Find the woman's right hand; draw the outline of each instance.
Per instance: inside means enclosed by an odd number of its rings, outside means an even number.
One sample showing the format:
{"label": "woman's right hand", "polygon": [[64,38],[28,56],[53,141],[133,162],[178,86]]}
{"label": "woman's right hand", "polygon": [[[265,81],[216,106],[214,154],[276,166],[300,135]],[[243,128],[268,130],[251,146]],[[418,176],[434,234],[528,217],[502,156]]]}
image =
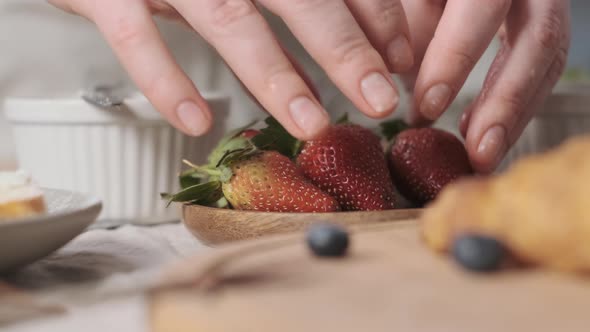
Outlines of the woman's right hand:
{"label": "woman's right hand", "polygon": [[[310,139],[322,132],[329,124],[329,117],[315,96],[301,71],[281,46],[255,4],[249,0],[51,0],[49,2],[67,11],[84,16],[96,24],[137,86],[172,125],[187,134],[197,136],[207,132],[213,121],[211,112],[192,82],[176,63],[161,37],[152,17],[157,14],[178,19],[195,30],[216,49],[243,84],[262,106],[284,125],[289,132],[299,139]],[[404,11],[400,0],[259,0],[261,4],[283,19],[296,37],[337,86],[354,104],[360,111],[373,118],[382,118],[393,112],[399,102],[399,94],[389,73],[405,71],[412,67],[414,58]]]}

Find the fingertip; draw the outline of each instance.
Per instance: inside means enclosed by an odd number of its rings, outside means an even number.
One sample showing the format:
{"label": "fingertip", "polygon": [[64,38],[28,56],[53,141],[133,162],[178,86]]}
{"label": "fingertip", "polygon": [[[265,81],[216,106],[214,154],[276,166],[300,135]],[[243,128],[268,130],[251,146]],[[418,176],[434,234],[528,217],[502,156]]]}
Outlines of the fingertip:
{"label": "fingertip", "polygon": [[504,126],[500,125],[494,125],[485,131],[478,142],[472,142],[475,140],[468,138],[468,144],[467,148],[471,159],[472,165],[477,172],[485,174],[493,172],[500,164],[508,151],[507,132]]}
{"label": "fingertip", "polygon": [[296,138],[303,140],[308,140],[316,137],[326,130],[330,123],[330,119],[327,112],[316,102],[307,96],[300,96],[295,98],[290,102],[288,107],[290,116],[297,128],[292,133]]}
{"label": "fingertip", "polygon": [[420,113],[415,106],[412,106],[408,112],[406,114],[404,118],[405,120],[410,126],[415,127],[427,127],[431,125],[432,123],[433,122],[428,119],[424,118]]}
{"label": "fingertip", "polygon": [[475,174],[480,175],[488,175],[492,173],[495,168],[495,165],[490,164],[488,159],[484,157],[477,153],[477,149],[473,149],[466,146],[470,162],[472,167]]}
{"label": "fingertip", "polygon": [[453,91],[448,84],[442,83],[438,83],[428,89],[423,95],[419,105],[419,109],[421,114],[426,118],[433,121],[439,118],[442,113],[443,113],[450,103]]}
{"label": "fingertip", "polygon": [[199,106],[197,103],[191,100],[186,100],[179,104],[176,110],[176,115],[183,128],[183,132],[191,136],[201,136],[210,131],[213,122],[211,113],[206,105]]}
{"label": "fingertip", "polygon": [[493,173],[497,167],[497,165],[487,164],[478,160],[475,158],[471,158],[470,161],[475,174],[482,175],[489,175]]}
{"label": "fingertip", "polygon": [[371,111],[366,114],[373,118],[383,118],[389,116],[395,111],[399,104],[400,98],[399,94],[392,79],[387,77],[379,72],[373,72],[368,74],[362,79],[360,84],[362,95],[369,106]]}

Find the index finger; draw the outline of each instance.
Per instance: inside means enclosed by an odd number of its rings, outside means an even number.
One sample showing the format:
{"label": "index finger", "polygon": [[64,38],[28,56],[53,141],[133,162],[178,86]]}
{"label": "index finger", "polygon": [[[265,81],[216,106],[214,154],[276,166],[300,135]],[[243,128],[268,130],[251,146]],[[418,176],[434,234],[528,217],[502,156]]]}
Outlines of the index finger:
{"label": "index finger", "polygon": [[335,84],[355,105],[362,112],[372,117],[377,118],[386,116],[395,110],[399,101],[399,95],[385,63],[381,55],[370,42],[352,14],[344,1],[315,1],[263,0],[262,3],[277,15],[281,16],[293,33],[309,53],[325,71],[328,76]]}
{"label": "index finger", "polygon": [[133,1],[108,1],[108,3],[94,4],[94,8],[88,9],[89,16],[96,24],[135,83],[160,113],[174,126],[188,135],[197,136],[204,134],[209,130],[212,122],[212,116],[207,104],[191,81],[175,61],[163,41],[148,9],[143,2]]}
{"label": "index finger", "polygon": [[503,0],[487,1],[483,4],[477,1],[471,1],[449,0],[446,6],[434,37],[429,45],[419,72],[415,88],[415,100],[417,108],[421,115],[430,120],[436,120],[444,111],[453,100],[477,62],[490,44],[507,15],[511,5],[511,0]]}

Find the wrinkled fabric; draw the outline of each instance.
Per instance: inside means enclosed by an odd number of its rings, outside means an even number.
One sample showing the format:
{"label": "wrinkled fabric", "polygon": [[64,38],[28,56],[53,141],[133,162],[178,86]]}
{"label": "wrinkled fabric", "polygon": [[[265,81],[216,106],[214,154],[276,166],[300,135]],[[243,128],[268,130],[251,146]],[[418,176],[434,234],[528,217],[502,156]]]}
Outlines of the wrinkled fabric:
{"label": "wrinkled fabric", "polygon": [[[124,226],[113,230],[96,229],[83,233],[63,248],[48,257],[30,265],[15,273],[0,278],[0,330],[15,331],[116,331],[141,332],[146,331],[147,317],[146,301],[142,292],[158,279],[163,267],[198,253],[203,253],[211,249],[199,243],[185,228],[182,224],[168,224],[155,227]],[[10,298],[11,293],[26,297],[31,301],[14,300]],[[8,322],[13,324],[4,326]]]}

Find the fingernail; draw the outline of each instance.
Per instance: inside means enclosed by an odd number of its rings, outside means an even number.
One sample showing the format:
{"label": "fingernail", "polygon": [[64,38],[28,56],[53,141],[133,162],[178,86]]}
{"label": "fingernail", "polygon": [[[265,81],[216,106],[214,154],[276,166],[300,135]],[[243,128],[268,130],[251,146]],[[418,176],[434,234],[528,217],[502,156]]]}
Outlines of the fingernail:
{"label": "fingernail", "polygon": [[504,154],[504,150],[506,149],[505,139],[506,141],[506,131],[504,127],[499,125],[495,125],[486,132],[482,138],[478,147],[477,153],[483,162],[491,167],[495,168],[502,158]]}
{"label": "fingernail", "polygon": [[322,109],[308,97],[302,96],[303,97],[298,97],[291,101],[289,105],[289,109],[291,116],[300,129],[304,131],[308,135],[313,136],[317,134],[326,126],[328,121],[329,121],[327,113]]}
{"label": "fingernail", "polygon": [[205,133],[209,126],[209,120],[201,108],[198,107],[195,103],[188,101],[180,104],[177,109],[177,115],[179,119],[183,125],[191,134],[195,136],[199,136]]}
{"label": "fingernail", "polygon": [[404,71],[409,69],[413,66],[414,58],[412,50],[408,40],[405,36],[400,35],[393,40],[389,45],[387,49],[387,55],[389,60],[395,71]]}
{"label": "fingernail", "polygon": [[447,104],[451,96],[451,90],[449,86],[445,84],[437,84],[429,89],[425,94],[420,105],[420,111],[423,115],[431,120],[436,120],[440,115],[443,111]]}
{"label": "fingernail", "polygon": [[399,97],[392,85],[382,74],[374,72],[368,75],[361,81],[361,87],[362,93],[365,99],[376,113],[383,113],[394,110],[399,101]]}

